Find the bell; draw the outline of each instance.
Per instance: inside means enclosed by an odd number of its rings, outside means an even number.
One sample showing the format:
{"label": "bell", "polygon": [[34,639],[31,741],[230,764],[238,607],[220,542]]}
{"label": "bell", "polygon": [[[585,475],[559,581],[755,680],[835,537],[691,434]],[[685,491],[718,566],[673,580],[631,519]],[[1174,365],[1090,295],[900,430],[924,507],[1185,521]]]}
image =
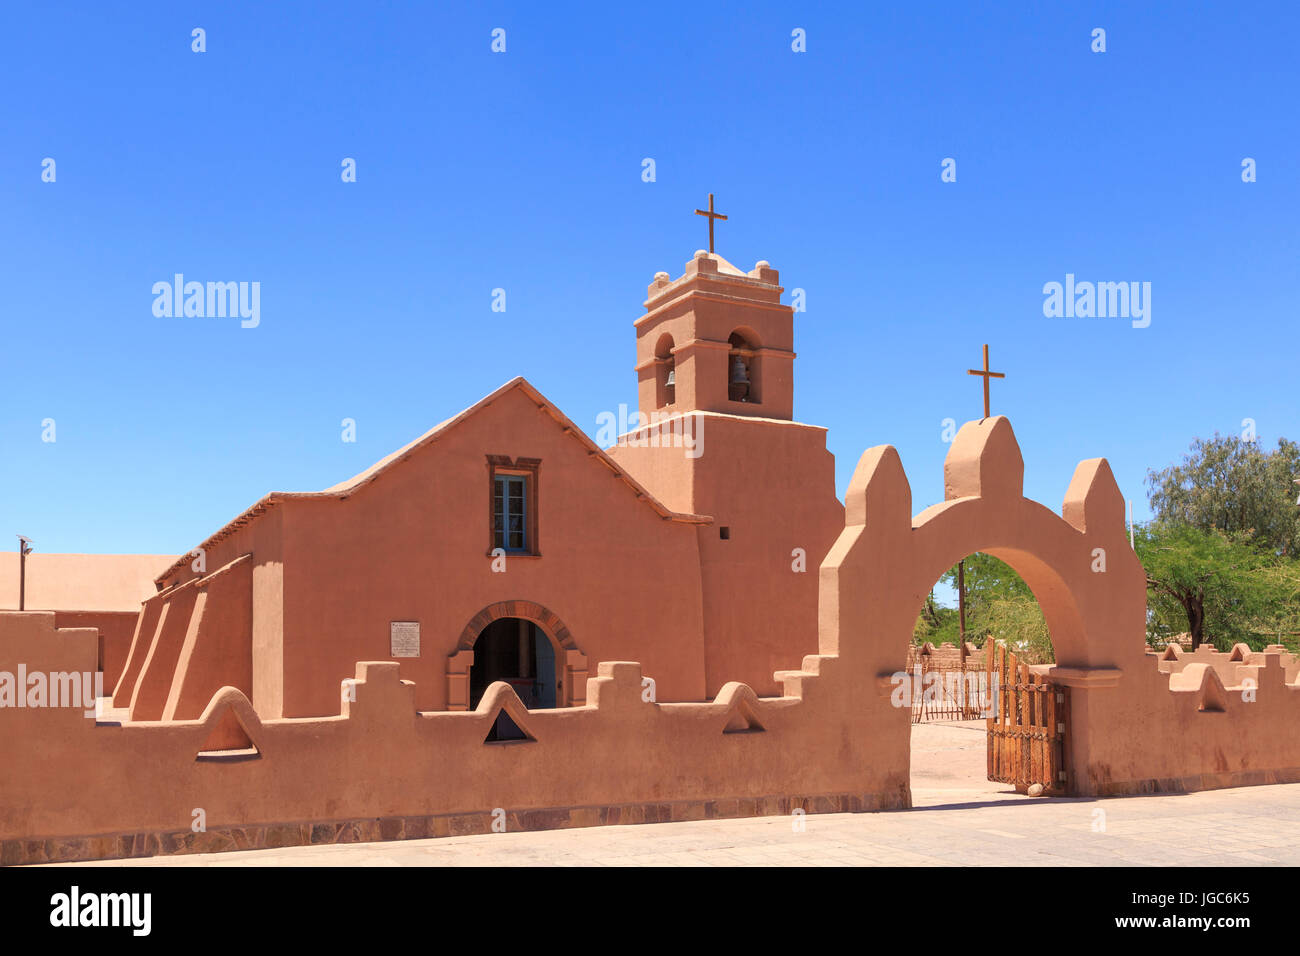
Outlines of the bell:
{"label": "bell", "polygon": [[733,360],[730,381],[731,385],[748,385],[749,381],[745,364],[740,356],[736,355]]}
{"label": "bell", "polygon": [[670,368],[666,380],[666,386],[671,388],[675,386],[675,368]]}

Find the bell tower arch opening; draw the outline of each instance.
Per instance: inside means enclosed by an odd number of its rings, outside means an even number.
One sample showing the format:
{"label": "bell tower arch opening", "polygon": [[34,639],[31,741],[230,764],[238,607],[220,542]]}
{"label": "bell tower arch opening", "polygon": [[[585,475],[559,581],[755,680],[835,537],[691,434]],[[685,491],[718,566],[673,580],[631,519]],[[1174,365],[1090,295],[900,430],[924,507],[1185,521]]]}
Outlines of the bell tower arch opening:
{"label": "bell tower arch opening", "polygon": [[756,334],[749,330],[737,329],[728,336],[728,397],[730,401],[737,402],[761,404],[761,398],[759,382],[760,362],[760,352]]}
{"label": "bell tower arch opening", "polygon": [[673,335],[664,332],[659,338],[655,347],[656,408],[664,408],[675,405],[676,400],[676,378]]}

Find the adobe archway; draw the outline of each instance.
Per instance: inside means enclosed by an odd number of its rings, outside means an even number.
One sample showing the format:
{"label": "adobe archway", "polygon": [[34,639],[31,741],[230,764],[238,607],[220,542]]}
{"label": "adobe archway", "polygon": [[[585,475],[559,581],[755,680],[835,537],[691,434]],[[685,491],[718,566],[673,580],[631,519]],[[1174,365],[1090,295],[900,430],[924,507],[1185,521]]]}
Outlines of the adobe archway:
{"label": "adobe archway", "polygon": [[[892,676],[905,671],[907,647],[918,610],[935,579],[965,555],[980,550],[1011,564],[1034,592],[1050,630],[1057,661],[1048,673],[1052,680],[1089,691],[1114,687],[1123,675],[1145,663],[1145,575],[1125,536],[1123,499],[1104,458],[1078,464],[1059,516],[1023,495],[1023,461],[1009,422],[1001,416],[965,424],[945,459],[945,500],[912,517],[911,490],[896,450],[889,445],[870,449],[862,456],[846,497],[846,527],[820,569],[821,658],[833,657],[849,688],[875,689],[852,693],[850,705],[861,708],[876,740],[875,751],[902,784],[910,761],[910,724],[907,712],[891,705]],[[1088,698],[1082,697],[1071,731],[1071,780],[1087,781],[1092,739],[1101,729],[1092,724]]]}
{"label": "adobe archway", "polygon": [[557,662],[562,674],[561,697],[556,701],[559,707],[584,706],[586,701],[587,659],[578,646],[569,629],[554,612],[542,605],[531,601],[516,600],[492,603],[481,610],[466,624],[457,643],[457,650],[449,656],[447,667],[447,708],[452,711],[468,711],[470,696],[470,668],[473,663],[473,645],[488,624],[503,618],[518,618],[531,621],[539,626],[557,647]]}

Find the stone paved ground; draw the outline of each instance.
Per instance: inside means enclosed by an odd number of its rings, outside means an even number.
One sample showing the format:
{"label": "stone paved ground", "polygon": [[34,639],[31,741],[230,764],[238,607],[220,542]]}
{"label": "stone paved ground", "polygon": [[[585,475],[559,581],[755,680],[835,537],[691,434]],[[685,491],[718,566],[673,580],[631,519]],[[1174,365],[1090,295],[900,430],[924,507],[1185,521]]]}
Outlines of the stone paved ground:
{"label": "stone paved ground", "polygon": [[1030,865],[1075,866],[1116,865],[1300,865],[1300,784],[1232,789],[1182,795],[1125,797],[1100,800],[1025,797],[986,780],[983,723],[918,725],[913,734],[913,809],[902,812],[807,815],[805,832],[795,832],[790,818],[753,818],[489,835],[400,842],[288,848],[112,862],[130,866],[311,865],[567,866]]}

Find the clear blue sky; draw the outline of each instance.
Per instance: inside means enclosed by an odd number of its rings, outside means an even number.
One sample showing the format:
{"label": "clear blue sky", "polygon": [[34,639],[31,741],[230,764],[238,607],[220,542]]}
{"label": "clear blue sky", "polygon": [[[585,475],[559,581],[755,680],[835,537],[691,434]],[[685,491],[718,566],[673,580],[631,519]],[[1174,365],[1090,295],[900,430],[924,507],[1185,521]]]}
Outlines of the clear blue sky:
{"label": "clear blue sky", "polygon": [[[0,534],[28,533],[41,551],[183,552],[270,490],[318,490],[351,475],[520,373],[594,436],[598,413],[635,401],[632,325],[656,270],[678,275],[707,232],[692,210],[717,193],[720,253],[747,269],[764,257],[808,297],[796,325],[796,418],[828,427],[841,496],[862,450],[884,442],[899,447],[918,509],[942,497],[942,420],[980,417],[980,381],[965,374],[988,341],[995,369],[994,411],[1011,417],[1026,457],[1026,493],[1057,509],[1077,460],[1104,454],[1143,518],[1145,469],[1176,461],[1194,437],[1238,431],[1252,417],[1265,444],[1297,435],[1300,163],[1295,3],[1132,3],[970,4],[605,4],[227,3],[9,4],[0,23],[0,275],[5,293],[0,358]],[[1081,280],[1151,282],[1151,326],[1139,330],[1122,318],[1044,318],[1042,286],[1069,273]],[[154,317],[151,286],[179,271],[191,279],[261,282],[261,320]],[[342,158],[356,158],[357,183],[340,182]],[[1242,158],[1257,160],[1258,183],[1241,182]],[[957,183],[940,182],[943,158],[957,159]],[[344,417],[357,420],[357,443],[339,440]],[[493,288],[507,289],[507,312],[490,311]],[[791,52],[792,29],[807,30],[807,53]],[[206,53],[191,52],[192,28],[206,29]],[[641,181],[642,158],[656,159],[657,182]],[[1093,28],[1106,29],[1106,53],[1090,51]],[[489,50],[495,27],[507,30],[504,55]],[[56,182],[41,182],[43,158],[56,159]],[[45,418],[55,419],[56,442],[41,441]]]}

